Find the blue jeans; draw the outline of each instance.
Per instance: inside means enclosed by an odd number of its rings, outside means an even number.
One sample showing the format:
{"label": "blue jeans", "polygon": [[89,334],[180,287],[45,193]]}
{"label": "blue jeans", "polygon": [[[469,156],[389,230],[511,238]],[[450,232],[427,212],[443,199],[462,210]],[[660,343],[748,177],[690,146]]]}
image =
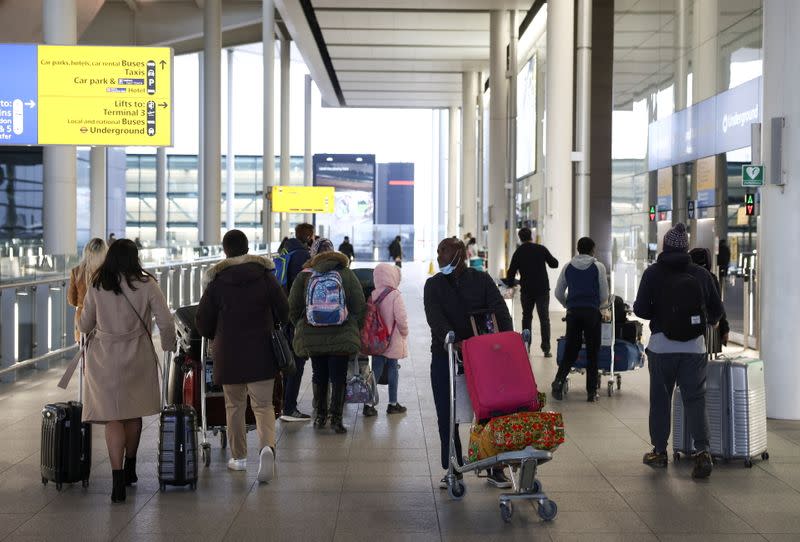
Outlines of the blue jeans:
{"label": "blue jeans", "polygon": [[399,377],[398,360],[375,355],[376,356],[372,356],[372,370],[377,382],[384,370],[388,371],[389,404],[393,404],[397,403],[397,397]]}

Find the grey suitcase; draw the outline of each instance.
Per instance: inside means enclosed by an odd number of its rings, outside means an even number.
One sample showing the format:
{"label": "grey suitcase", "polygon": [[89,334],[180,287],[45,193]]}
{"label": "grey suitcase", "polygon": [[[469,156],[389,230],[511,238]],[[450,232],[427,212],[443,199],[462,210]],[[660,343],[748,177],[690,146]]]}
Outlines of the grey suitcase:
{"label": "grey suitcase", "polygon": [[[745,358],[710,360],[708,365],[706,406],[709,419],[711,455],[724,460],[743,459],[747,468],[752,467],[752,459],[759,456],[764,460],[768,459],[764,370],[763,361]],[[694,452],[693,442],[689,434],[680,391],[676,390],[673,407],[673,441],[674,459],[678,460],[681,454],[689,455]]]}

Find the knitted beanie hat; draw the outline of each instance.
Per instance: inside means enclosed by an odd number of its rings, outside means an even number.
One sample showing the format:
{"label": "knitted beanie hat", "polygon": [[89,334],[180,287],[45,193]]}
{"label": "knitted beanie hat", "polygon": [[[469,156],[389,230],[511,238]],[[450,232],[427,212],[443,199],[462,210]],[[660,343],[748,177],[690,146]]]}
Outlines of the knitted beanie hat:
{"label": "knitted beanie hat", "polygon": [[664,251],[685,251],[688,249],[689,243],[688,235],[686,227],[683,223],[678,223],[665,234],[663,242]]}
{"label": "knitted beanie hat", "polygon": [[314,241],[311,247],[310,251],[310,255],[313,259],[318,253],[333,251],[334,249],[332,242],[328,239],[324,238],[319,238]]}

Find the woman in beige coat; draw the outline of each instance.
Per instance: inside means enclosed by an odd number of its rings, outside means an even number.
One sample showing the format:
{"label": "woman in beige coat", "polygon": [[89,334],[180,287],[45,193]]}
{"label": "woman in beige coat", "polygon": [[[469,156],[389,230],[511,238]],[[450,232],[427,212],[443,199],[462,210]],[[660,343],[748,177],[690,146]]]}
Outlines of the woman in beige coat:
{"label": "woman in beige coat", "polygon": [[79,327],[88,337],[85,370],[86,391],[84,395],[83,418],[87,422],[105,424],[105,435],[113,476],[112,502],[123,502],[125,498],[125,486],[136,482],[135,464],[142,424],[142,417],[157,414],[160,410],[159,375],[159,363],[150,335],[151,322],[154,315],[160,334],[161,349],[174,352],[176,345],[174,321],[166,301],[155,279],[142,269],[135,243],[126,239],[121,239],[110,245],[105,261],[95,275],[85,297]]}
{"label": "woman in beige coat", "polygon": [[78,266],[71,270],[67,298],[68,303],[78,309],[75,314],[74,329],[74,337],[77,343],[80,338],[80,332],[78,326],[88,285],[96,271],[104,261],[107,250],[107,246],[104,240],[99,238],[93,238],[85,245],[82,258]]}

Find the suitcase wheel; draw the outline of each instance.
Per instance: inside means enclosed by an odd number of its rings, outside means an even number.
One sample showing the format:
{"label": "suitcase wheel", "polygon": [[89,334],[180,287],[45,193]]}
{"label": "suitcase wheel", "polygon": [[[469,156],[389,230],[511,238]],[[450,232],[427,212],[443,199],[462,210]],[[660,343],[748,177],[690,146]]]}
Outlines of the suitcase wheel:
{"label": "suitcase wheel", "polygon": [[41,479],[42,481],[42,483],[45,487],[48,483],[48,479],[44,477],[42,477]]}
{"label": "suitcase wheel", "polygon": [[750,459],[746,459],[744,463],[745,468],[752,468],[753,466],[752,460]]}
{"label": "suitcase wheel", "polygon": [[166,490],[166,484],[162,482],[159,487],[159,488],[161,492],[165,492]]}
{"label": "suitcase wheel", "polygon": [[223,450],[227,448],[227,433],[224,429],[222,432],[221,430],[219,435],[220,441],[220,446]]}
{"label": "suitcase wheel", "polygon": [[680,453],[678,452],[674,452],[673,457],[674,462],[676,462],[680,461]]}
{"label": "suitcase wheel", "polygon": [[761,454],[761,458],[764,460],[769,460],[769,453],[766,451]]}
{"label": "suitcase wheel", "polygon": [[209,467],[210,465],[211,456],[210,451],[210,447],[207,443],[202,446],[202,460],[205,467]]}
{"label": "suitcase wheel", "polygon": [[614,393],[614,382],[611,380],[609,380],[607,384],[608,391],[607,392],[609,397],[612,397]]}
{"label": "suitcase wheel", "polygon": [[62,489],[62,483],[57,483],[56,486],[57,491],[61,491]]}
{"label": "suitcase wheel", "polygon": [[190,489],[193,491],[195,491],[197,486],[196,482],[192,482],[190,485]]}
{"label": "suitcase wheel", "polygon": [[84,488],[88,488],[89,486],[89,480],[87,479],[82,481],[82,487]]}

